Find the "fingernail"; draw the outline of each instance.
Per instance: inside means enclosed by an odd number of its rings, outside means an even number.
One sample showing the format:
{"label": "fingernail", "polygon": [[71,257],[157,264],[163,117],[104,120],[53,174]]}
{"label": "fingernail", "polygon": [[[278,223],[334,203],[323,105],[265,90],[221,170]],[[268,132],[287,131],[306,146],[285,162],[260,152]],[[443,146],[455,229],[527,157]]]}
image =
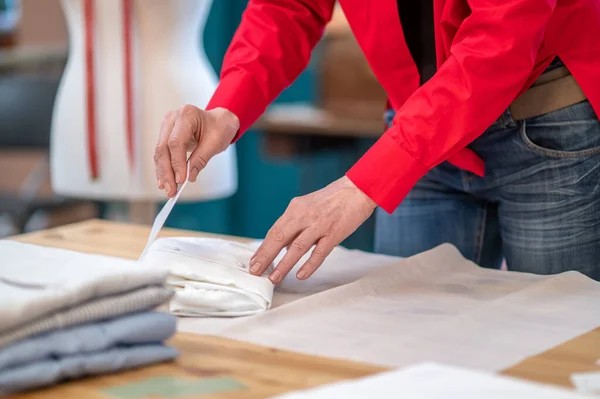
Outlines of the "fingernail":
{"label": "fingernail", "polygon": [[170,191],[170,186],[168,182],[164,184],[165,192],[168,194]]}
{"label": "fingernail", "polygon": [[275,283],[279,280],[280,276],[280,272],[278,270],[274,270],[269,277],[270,280],[274,283]]}
{"label": "fingernail", "polygon": [[297,274],[297,278],[300,279],[304,279],[306,275],[306,272],[302,270],[300,270]]}
{"label": "fingernail", "polygon": [[175,179],[176,179],[176,183],[181,183],[181,176],[179,172],[176,172]]}
{"label": "fingernail", "polygon": [[194,176],[194,181],[195,179],[196,178],[198,173],[199,173],[199,169],[197,167],[193,167],[195,168],[192,168],[191,172],[191,176]]}
{"label": "fingernail", "polygon": [[157,181],[157,186],[160,190],[161,186],[161,181],[159,178]]}
{"label": "fingernail", "polygon": [[260,263],[256,263],[251,266],[250,271],[253,273],[257,273],[260,269]]}

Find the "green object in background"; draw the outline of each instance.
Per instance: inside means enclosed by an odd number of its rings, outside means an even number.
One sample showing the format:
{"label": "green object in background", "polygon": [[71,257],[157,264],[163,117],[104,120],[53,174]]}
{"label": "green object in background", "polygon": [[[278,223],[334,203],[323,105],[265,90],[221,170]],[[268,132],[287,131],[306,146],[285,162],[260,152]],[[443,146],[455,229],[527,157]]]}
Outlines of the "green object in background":
{"label": "green object in background", "polygon": [[248,388],[238,381],[228,377],[220,377],[192,380],[183,379],[166,376],[155,377],[138,382],[121,385],[103,390],[104,394],[120,399],[142,399],[150,396],[157,397],[172,398],[183,397],[192,395],[196,396],[227,392],[245,389]]}

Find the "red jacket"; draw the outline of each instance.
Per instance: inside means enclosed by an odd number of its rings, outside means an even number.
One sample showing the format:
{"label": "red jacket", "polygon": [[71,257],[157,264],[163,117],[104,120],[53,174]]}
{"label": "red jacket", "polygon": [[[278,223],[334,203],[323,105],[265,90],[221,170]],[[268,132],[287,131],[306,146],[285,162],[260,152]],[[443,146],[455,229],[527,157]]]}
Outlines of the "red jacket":
{"label": "red jacket", "polygon": [[[388,95],[390,103],[397,112],[392,126],[347,173],[348,177],[383,209],[391,213],[421,177],[446,159],[456,166],[480,176],[484,175],[484,163],[475,153],[465,147],[485,131],[508,107],[510,103],[536,80],[555,57],[559,56],[578,82],[596,111],[600,111],[600,0],[433,0],[438,72],[419,89],[419,75],[405,42],[398,15],[397,0],[339,0],[353,32],[377,78]],[[250,0],[241,23],[225,56],[220,83],[207,108],[224,107],[239,116],[241,125],[238,137],[255,122],[281,91],[291,84],[308,63],[312,49],[321,37],[325,25],[331,17],[335,0]]]}

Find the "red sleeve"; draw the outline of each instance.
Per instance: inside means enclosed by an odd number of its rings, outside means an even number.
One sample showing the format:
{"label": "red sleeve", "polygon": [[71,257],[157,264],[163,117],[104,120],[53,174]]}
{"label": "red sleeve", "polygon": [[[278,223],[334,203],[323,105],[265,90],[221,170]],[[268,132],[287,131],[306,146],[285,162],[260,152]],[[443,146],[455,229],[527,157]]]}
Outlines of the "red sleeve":
{"label": "red sleeve", "polygon": [[554,9],[556,0],[467,0],[472,12],[462,23],[453,41],[449,56],[431,80],[415,92],[397,112],[392,126],[346,174],[363,191],[388,213],[393,212],[420,178],[437,165],[450,158],[482,134],[508,107],[523,88],[534,67],[536,56],[542,41],[547,23]]}
{"label": "red sleeve", "polygon": [[206,109],[221,107],[234,113],[240,119],[240,129],[233,141],[237,140],[264,112],[269,104],[286,88],[293,82],[306,67],[310,59],[311,52],[321,37],[325,26],[331,18],[335,0],[250,0],[237,30],[224,58],[219,85]]}

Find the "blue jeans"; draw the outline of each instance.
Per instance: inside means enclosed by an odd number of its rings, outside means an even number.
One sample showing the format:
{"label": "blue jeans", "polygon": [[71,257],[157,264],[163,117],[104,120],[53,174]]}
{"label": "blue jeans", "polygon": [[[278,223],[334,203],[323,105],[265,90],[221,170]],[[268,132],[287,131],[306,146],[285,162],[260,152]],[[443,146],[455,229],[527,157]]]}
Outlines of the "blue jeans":
{"label": "blue jeans", "polygon": [[484,267],[499,268],[504,258],[509,270],[542,274],[554,274],[574,269],[596,280],[600,280],[600,123],[589,102],[585,101],[560,110],[522,121],[514,121],[508,111],[469,146],[486,162],[486,176],[482,178],[457,168],[446,162],[433,169],[419,181],[399,207],[390,215],[378,208],[376,216],[375,250],[380,253],[408,257],[443,243],[452,243],[467,258]]}

